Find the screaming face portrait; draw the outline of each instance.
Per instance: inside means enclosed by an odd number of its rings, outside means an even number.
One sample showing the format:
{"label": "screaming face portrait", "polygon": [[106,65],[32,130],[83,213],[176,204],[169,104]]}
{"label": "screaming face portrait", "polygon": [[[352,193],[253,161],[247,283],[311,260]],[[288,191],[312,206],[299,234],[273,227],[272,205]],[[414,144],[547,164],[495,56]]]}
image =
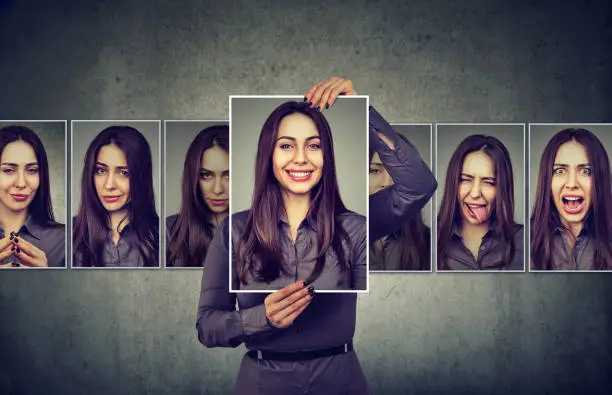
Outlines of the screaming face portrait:
{"label": "screaming face portrait", "polygon": [[32,268],[65,267],[65,225],[55,219],[65,220],[65,143],[66,123],[55,121],[36,121],[38,122],[0,123],[0,268]]}
{"label": "screaming face portrait", "polygon": [[612,143],[612,125],[571,125],[531,124],[530,131],[532,172],[531,177],[532,186],[531,243],[530,250],[531,270],[608,270],[612,268],[612,194],[610,176],[610,164],[606,146],[610,147]]}
{"label": "screaming face portrait", "polygon": [[[524,271],[524,235],[522,222],[524,215],[522,200],[524,151],[524,124],[463,125],[437,124],[438,162],[446,165],[443,195],[439,203],[438,220],[437,271],[455,270],[464,271],[487,270],[491,271],[506,270]],[[463,139],[453,149],[453,139]]]}
{"label": "screaming face portrait", "polygon": [[[231,97],[231,141],[239,142],[231,152],[232,184],[231,208],[232,260],[232,291],[274,291],[301,279],[310,281],[318,291],[365,291],[367,287],[367,227],[364,215],[367,209],[366,180],[367,99],[360,97],[340,99],[327,115],[294,97]],[[352,203],[345,207],[343,196]],[[360,175],[356,169],[364,169]]]}
{"label": "screaming face portrait", "polygon": [[[159,167],[159,121],[129,121],[130,125],[80,121],[73,121],[73,174],[81,173],[80,183],[73,178],[73,196],[81,198],[72,206],[79,209],[73,220],[73,267],[159,267],[159,217],[156,209],[153,166]],[[153,151],[156,159],[154,163]]]}

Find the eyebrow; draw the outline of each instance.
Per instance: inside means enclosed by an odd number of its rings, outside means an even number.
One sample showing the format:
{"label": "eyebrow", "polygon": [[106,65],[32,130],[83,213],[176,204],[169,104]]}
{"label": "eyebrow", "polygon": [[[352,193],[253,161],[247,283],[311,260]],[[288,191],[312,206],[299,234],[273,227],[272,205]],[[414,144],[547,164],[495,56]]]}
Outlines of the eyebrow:
{"label": "eyebrow", "polygon": [[[474,179],[475,177],[469,174],[464,173],[460,173],[460,177],[466,177],[464,178]],[[483,177],[480,179],[494,181],[496,180],[496,177]]]}
{"label": "eyebrow", "polygon": [[[566,168],[571,167],[567,164],[555,163],[554,162],[553,167],[561,167]],[[592,164],[590,163],[581,163],[583,164],[579,164],[576,166],[580,168],[587,167],[592,167]]]}
{"label": "eyebrow", "polygon": [[[203,167],[199,169],[201,170],[199,171],[204,171],[212,173],[217,173],[213,170],[210,170]],[[229,169],[221,171],[221,173],[229,173]]]}
{"label": "eyebrow", "polygon": [[[102,167],[108,168],[110,167],[106,164],[101,162],[96,162],[95,164]],[[130,169],[126,166],[117,166],[116,168],[120,170],[128,170]]]}
{"label": "eyebrow", "polygon": [[[293,141],[297,141],[297,139],[293,137],[285,136],[280,136],[277,138],[277,142],[278,141],[282,139],[287,139]],[[304,139],[307,141],[314,139],[320,139],[320,136],[311,136]]]}
{"label": "eyebrow", "polygon": [[[1,165],[14,167],[18,167],[19,165],[15,163],[5,162],[3,163],[1,163]],[[38,165],[38,162],[32,162],[30,163],[26,163],[25,166],[33,166]]]}
{"label": "eyebrow", "polygon": [[380,166],[384,166],[384,164],[380,162],[371,162],[370,165]]}

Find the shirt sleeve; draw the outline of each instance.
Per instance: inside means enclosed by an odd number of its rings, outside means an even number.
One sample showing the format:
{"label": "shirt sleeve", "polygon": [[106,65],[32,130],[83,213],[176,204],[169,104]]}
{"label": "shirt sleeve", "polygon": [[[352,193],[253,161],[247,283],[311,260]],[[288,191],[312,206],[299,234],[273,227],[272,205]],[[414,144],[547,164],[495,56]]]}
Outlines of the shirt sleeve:
{"label": "shirt sleeve", "polygon": [[[432,195],[437,187],[437,183],[433,174],[416,149],[411,143],[399,137],[389,124],[371,105],[369,111],[369,135],[371,147],[378,153],[385,168],[393,180],[394,184],[370,196],[369,201],[369,214],[370,244],[382,237],[391,233],[400,228],[407,219],[420,212]],[[377,136],[376,132],[381,133],[393,141],[395,149],[391,149]]]}
{"label": "shirt sleeve", "polygon": [[364,222],[363,228],[363,232],[360,232],[356,244],[355,242],[354,257],[354,263],[352,269],[352,276],[353,286],[355,290],[367,290],[367,278],[368,272],[366,256],[368,251],[367,252],[366,234],[365,230],[366,228]]}
{"label": "shirt sleeve", "polygon": [[265,307],[263,303],[251,307],[238,310],[236,308],[236,293],[229,293],[229,286],[228,225],[228,218],[226,218],[215,235],[210,245],[204,265],[196,326],[199,342],[208,347],[236,347],[246,340],[251,336],[260,335],[266,332],[275,331],[273,327],[269,326],[266,318]]}

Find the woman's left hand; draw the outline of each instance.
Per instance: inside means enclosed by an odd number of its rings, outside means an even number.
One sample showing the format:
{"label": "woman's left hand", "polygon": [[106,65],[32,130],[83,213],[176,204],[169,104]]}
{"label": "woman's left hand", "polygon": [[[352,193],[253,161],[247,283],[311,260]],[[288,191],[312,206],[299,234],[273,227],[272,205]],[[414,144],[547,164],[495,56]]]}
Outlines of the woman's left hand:
{"label": "woman's left hand", "polygon": [[17,242],[13,241],[14,246],[16,247],[15,254],[19,259],[22,265],[30,267],[48,267],[47,258],[45,253],[40,249],[32,244],[21,238],[19,238]]}
{"label": "woman's left hand", "polygon": [[351,80],[337,77],[332,77],[332,78],[312,86],[309,91],[305,94],[304,98],[311,103],[312,107],[318,107],[320,110],[330,108],[333,104],[339,95],[356,95],[356,91]]}

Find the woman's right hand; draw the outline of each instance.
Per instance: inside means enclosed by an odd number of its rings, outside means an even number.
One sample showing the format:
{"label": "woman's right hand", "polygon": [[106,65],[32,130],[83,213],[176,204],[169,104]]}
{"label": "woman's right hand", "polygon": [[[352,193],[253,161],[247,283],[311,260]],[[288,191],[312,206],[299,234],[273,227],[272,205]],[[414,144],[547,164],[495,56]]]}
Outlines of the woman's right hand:
{"label": "woman's right hand", "polygon": [[[1,262],[5,259],[6,259],[12,255],[13,255],[13,251],[11,251],[12,244],[8,236],[3,237],[5,238],[0,239],[0,262]],[[9,262],[4,264],[0,264],[0,268],[9,268],[13,266],[12,263],[13,262]]]}
{"label": "woman's right hand", "polygon": [[286,328],[292,325],[294,321],[308,306],[311,302],[314,296],[314,287],[308,287],[308,283],[304,281],[300,281],[289,285],[267,296],[264,301],[267,320],[270,326],[277,328]]}

